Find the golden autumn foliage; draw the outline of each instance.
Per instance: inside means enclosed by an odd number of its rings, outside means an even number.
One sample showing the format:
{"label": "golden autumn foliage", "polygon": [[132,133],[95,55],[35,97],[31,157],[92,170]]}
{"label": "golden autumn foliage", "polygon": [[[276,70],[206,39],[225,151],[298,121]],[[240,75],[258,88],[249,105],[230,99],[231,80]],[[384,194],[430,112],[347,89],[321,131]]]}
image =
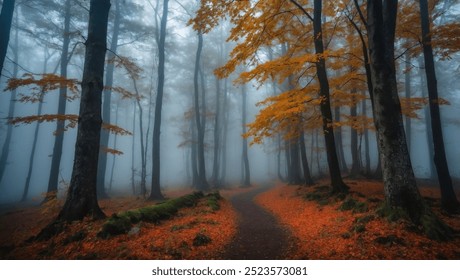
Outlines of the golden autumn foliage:
{"label": "golden autumn foliage", "polygon": [[[277,97],[269,97],[258,105],[262,107],[254,122],[249,125],[249,131],[244,136],[253,138],[253,142],[260,143],[264,137],[269,137],[277,133],[283,133],[287,138],[298,134],[300,129],[304,130],[319,126],[318,107],[320,103],[315,64],[320,58],[325,60],[328,71],[332,106],[351,108],[366,100],[367,84],[366,74],[364,70],[363,48],[359,34],[366,42],[365,5],[363,1],[323,1],[323,39],[326,49],[320,56],[315,54],[312,22],[313,2],[308,0],[288,1],[279,0],[269,1],[261,1],[203,0],[195,18],[190,21],[194,28],[207,33],[223,20],[229,21],[233,25],[227,40],[236,43],[226,64],[214,71],[219,78],[227,77],[236,70],[239,65],[245,65],[247,70],[242,72],[236,82],[243,83],[254,81],[260,85],[273,81],[279,83],[282,93]],[[400,1],[399,12],[397,30],[397,40],[401,42],[397,53],[409,52],[413,58],[421,53],[421,37],[419,8],[417,1]],[[432,19],[439,23],[433,26],[433,44],[440,59],[448,59],[452,53],[460,50],[460,22],[450,22],[440,24],[443,14],[439,0],[430,1]],[[332,124],[336,126],[349,126],[359,132],[373,127],[371,118],[364,116],[349,116],[342,111],[342,121]],[[406,116],[417,118],[417,111],[426,106],[427,101],[420,98],[409,98],[402,101],[403,111]],[[268,57],[267,49],[270,49],[274,56]],[[360,6],[358,11],[355,2]],[[439,102],[446,104],[445,99]]]}

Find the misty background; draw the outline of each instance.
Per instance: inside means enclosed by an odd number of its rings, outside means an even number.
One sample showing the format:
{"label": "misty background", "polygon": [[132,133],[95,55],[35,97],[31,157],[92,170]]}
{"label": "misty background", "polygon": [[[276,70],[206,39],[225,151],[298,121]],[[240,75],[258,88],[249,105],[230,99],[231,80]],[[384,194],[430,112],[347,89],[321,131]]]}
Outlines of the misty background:
{"label": "misty background", "polygon": [[[164,189],[191,186],[190,159],[190,112],[193,108],[193,79],[195,58],[198,41],[196,32],[187,24],[197,7],[197,1],[171,1],[166,40],[166,75],[161,136],[161,184]],[[6,141],[12,91],[4,91],[9,78],[20,77],[27,73],[40,74],[54,72],[59,66],[62,49],[65,6],[64,1],[40,0],[17,0],[9,47],[0,83],[0,146]],[[153,124],[154,105],[157,75],[157,46],[156,39],[159,21],[158,11],[162,4],[155,0],[139,1],[118,1],[121,8],[120,29],[116,54],[128,58],[142,69],[136,85],[141,96],[140,103],[143,110],[144,137],[147,137],[147,189],[150,189],[151,155],[150,143]],[[139,109],[135,98],[125,98],[117,92],[112,92],[111,111],[111,123],[129,131],[132,135],[110,135],[108,147],[121,151],[121,155],[108,154],[105,189],[110,189],[109,195],[121,192],[131,194],[133,177],[137,194],[139,190],[141,159],[139,124]],[[65,132],[57,131],[55,122],[41,122],[39,128],[28,199],[40,201],[47,190],[52,158],[55,133],[64,133],[63,151],[59,172],[59,188],[62,193],[70,180],[73,162],[76,128],[68,128]],[[220,83],[221,102],[227,102],[221,141],[225,141],[225,150],[221,154],[221,175],[228,186],[240,184],[242,175],[242,86],[233,82],[237,77],[236,73]],[[459,54],[452,54],[450,59],[436,60],[439,94],[451,104],[441,107],[445,143],[450,172],[453,177],[460,177],[460,150],[457,145],[460,138],[460,79]],[[213,138],[217,83],[213,70],[224,64],[233,45],[226,42],[231,25],[225,22],[204,37],[202,67],[206,97],[205,157],[207,177],[211,176],[213,160]],[[29,167],[36,122],[29,124],[18,124],[13,126],[4,175],[0,183],[0,203],[15,202],[21,200]],[[73,0],[71,6],[69,49],[73,51],[68,67],[68,78],[81,80],[83,64],[89,2]],[[253,145],[248,148],[252,183],[277,179],[278,164],[281,164],[281,174],[285,174],[285,159],[283,151],[278,162],[279,150],[275,139],[266,139],[262,145]],[[436,176],[429,153],[426,126],[426,106],[418,111],[418,118],[411,121],[410,153],[415,175],[420,178],[432,178]],[[316,131],[306,131],[306,145],[312,173],[315,177],[327,172],[327,163],[322,135]],[[247,84],[247,122],[252,122],[260,109],[256,104],[273,94],[272,84]],[[29,87],[19,87],[13,101],[15,117],[36,115],[40,102],[19,102],[21,96],[28,96],[37,89]],[[424,97],[424,70],[420,59],[412,59],[409,74],[411,78],[411,97]],[[135,92],[134,83],[123,67],[115,67],[113,87],[122,87],[131,92]],[[56,114],[58,105],[59,89],[45,93],[42,105],[42,114]],[[343,151],[346,162],[351,163],[350,141],[351,127],[341,127]],[[377,167],[377,154],[374,133],[370,131],[370,156],[372,170]],[[403,61],[399,57],[399,69],[400,95],[404,96],[405,68]],[[66,114],[78,114],[79,98],[66,102]],[[113,2],[109,20],[108,47],[113,34],[115,11]],[[363,137],[358,135],[361,158],[364,158]],[[449,13],[458,16],[459,12],[458,5],[452,8]],[[267,53],[261,53],[261,58],[267,57]],[[281,50],[274,49],[275,56]]]}

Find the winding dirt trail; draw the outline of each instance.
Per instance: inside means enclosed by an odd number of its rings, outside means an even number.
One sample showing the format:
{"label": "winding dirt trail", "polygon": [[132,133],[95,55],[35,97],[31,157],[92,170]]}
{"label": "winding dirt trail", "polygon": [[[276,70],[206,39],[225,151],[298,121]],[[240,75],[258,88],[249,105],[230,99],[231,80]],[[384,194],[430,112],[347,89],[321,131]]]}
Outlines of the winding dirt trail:
{"label": "winding dirt trail", "polygon": [[264,185],[263,187],[255,189],[252,191],[237,195],[231,199],[231,203],[238,213],[239,217],[237,234],[234,240],[228,247],[223,255],[223,259],[238,260],[254,260],[277,259],[286,259],[285,253],[289,250],[290,243],[289,238],[290,234],[288,230],[280,225],[276,218],[270,213],[255,203],[254,199],[257,195],[266,191],[272,186],[270,185]]}

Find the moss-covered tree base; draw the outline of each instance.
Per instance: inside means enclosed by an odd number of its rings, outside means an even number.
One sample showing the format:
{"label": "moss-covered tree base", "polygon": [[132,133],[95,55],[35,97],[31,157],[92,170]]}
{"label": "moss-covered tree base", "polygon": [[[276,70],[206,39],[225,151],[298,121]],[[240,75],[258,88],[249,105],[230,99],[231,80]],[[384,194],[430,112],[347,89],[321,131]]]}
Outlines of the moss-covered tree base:
{"label": "moss-covered tree base", "polygon": [[417,228],[419,230],[429,238],[432,240],[441,241],[447,241],[452,239],[453,235],[452,229],[438,218],[427,205],[424,205],[424,209],[418,219],[414,220],[409,218],[409,214],[403,208],[399,207],[394,207],[385,202],[375,211],[379,216],[387,219],[388,221],[393,222],[403,219],[408,221],[414,224]]}

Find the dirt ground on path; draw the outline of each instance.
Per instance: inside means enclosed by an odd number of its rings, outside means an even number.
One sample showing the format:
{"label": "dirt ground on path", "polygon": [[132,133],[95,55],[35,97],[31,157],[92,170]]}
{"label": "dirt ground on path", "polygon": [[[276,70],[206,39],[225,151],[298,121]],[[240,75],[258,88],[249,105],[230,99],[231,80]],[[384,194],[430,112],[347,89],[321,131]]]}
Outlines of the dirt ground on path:
{"label": "dirt ground on path", "polygon": [[256,204],[255,197],[269,189],[272,185],[264,185],[251,191],[239,194],[231,198],[232,205],[238,214],[238,226],[236,235],[234,239],[227,248],[222,258],[227,259],[255,260],[274,259],[285,259],[292,243],[290,239],[291,234],[287,228],[282,226],[272,214]]}

